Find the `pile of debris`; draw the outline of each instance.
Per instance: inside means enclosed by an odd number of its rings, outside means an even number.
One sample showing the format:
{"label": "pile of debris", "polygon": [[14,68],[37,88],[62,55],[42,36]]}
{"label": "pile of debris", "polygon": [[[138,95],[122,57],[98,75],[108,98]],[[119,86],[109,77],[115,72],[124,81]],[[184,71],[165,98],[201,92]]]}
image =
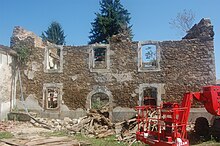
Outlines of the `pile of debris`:
{"label": "pile of debris", "polygon": [[44,123],[43,127],[45,127],[46,124],[48,128],[54,131],[61,131],[59,130],[67,131],[71,134],[82,133],[80,134],[86,135],[91,137],[95,137],[100,138],[115,134],[114,133],[114,125],[109,119],[109,118],[104,116],[105,114],[105,112],[101,112],[101,110],[90,110],[89,114],[88,112],[87,115],[87,116],[79,118],[80,119],[71,119],[67,117],[66,117],[62,120],[58,119],[54,119],[38,118],[35,120],[31,120],[31,123],[36,126],[41,126],[42,128],[42,124],[39,124],[36,120],[41,122],[40,123],[43,123]]}
{"label": "pile of debris", "polygon": [[137,123],[135,118],[125,121],[118,123],[112,123],[109,118],[109,114],[108,109],[102,109],[100,110],[90,110],[87,114],[87,116],[79,118],[80,119],[70,119],[69,117],[65,117],[63,120],[59,119],[35,118],[37,119],[35,120],[31,119],[31,122],[34,126],[47,128],[52,130],[55,131],[66,131],[70,134],[75,134],[79,133],[85,135],[89,137],[102,138],[112,135],[116,135],[117,139],[117,140],[125,142],[130,142],[134,140],[135,138],[135,133],[137,130]]}
{"label": "pile of debris", "polygon": [[136,133],[138,129],[138,125],[137,124],[136,118],[132,118],[132,119],[118,123],[115,124],[115,130],[116,136],[118,141],[122,141],[128,143],[133,143],[136,139]]}

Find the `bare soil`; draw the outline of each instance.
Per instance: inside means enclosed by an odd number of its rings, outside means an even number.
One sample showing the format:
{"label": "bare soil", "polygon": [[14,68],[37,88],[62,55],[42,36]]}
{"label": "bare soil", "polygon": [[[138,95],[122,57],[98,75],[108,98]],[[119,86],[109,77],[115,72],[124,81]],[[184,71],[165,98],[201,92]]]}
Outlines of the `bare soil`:
{"label": "bare soil", "polygon": [[9,122],[1,122],[0,125],[0,132],[9,132],[13,134],[13,138],[5,139],[0,139],[0,145],[3,146],[49,146],[76,146],[89,145],[89,144],[84,142],[80,142],[67,136],[53,137],[55,136],[45,136],[44,132],[45,133],[50,133],[53,131],[44,128],[34,127],[31,123],[27,122],[7,121]]}
{"label": "bare soil", "polygon": [[[5,122],[0,122],[0,133],[3,132],[10,132],[13,136],[12,138],[2,139],[0,137],[0,146],[51,146],[83,146],[90,145],[89,143],[84,141],[88,141],[88,137],[87,140],[82,139],[83,141],[75,139],[74,137],[70,137],[64,134],[59,135],[59,137],[47,133],[52,133],[53,131],[43,128],[33,126],[30,122],[29,122],[7,121]],[[220,143],[218,143],[214,141],[209,141],[205,142],[198,138],[194,133],[190,133],[189,136],[191,137],[189,137],[191,144],[189,145],[200,146],[220,146]],[[125,144],[121,144],[119,145],[123,145]],[[98,143],[97,141],[94,142]],[[94,145],[94,143],[91,144]],[[136,145],[138,144],[133,144]]]}

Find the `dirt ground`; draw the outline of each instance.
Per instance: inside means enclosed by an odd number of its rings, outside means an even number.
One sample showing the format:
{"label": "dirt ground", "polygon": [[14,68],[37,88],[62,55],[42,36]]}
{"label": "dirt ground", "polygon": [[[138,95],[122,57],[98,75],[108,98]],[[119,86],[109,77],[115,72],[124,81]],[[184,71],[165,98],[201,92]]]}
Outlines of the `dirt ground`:
{"label": "dirt ground", "polygon": [[0,132],[4,132],[11,133],[13,136],[10,138],[4,139],[0,139],[0,146],[80,146],[85,146],[90,144],[84,142],[80,142],[67,136],[61,136],[57,137],[48,135],[53,131],[43,128],[34,127],[31,123],[27,122],[7,121],[9,122],[1,122],[0,125]]}
{"label": "dirt ground", "polygon": [[[12,135],[11,137],[5,138],[1,138],[1,135],[0,138],[0,146],[85,146],[90,145],[90,143],[81,140],[75,139],[64,134],[65,135],[60,134],[59,136],[51,134],[52,132],[53,131],[44,128],[34,127],[31,123],[27,122],[9,121],[5,122],[0,122],[0,133],[5,132],[11,133]],[[216,143],[215,141],[201,142],[197,142],[191,143],[191,145],[200,146],[220,146],[220,143]],[[122,145],[127,145],[125,144],[119,144]],[[95,145],[97,144],[93,144],[91,145]]]}

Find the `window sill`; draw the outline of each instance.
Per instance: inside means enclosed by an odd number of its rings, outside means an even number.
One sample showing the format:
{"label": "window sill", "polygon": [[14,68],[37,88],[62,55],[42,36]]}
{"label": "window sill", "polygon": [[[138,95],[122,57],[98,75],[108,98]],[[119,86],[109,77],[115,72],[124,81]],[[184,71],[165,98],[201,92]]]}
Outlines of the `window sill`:
{"label": "window sill", "polygon": [[90,68],[90,72],[110,72],[110,69],[96,69]]}
{"label": "window sill", "polygon": [[158,68],[146,68],[142,69],[144,68],[140,69],[139,67],[138,72],[158,72],[162,70]]}

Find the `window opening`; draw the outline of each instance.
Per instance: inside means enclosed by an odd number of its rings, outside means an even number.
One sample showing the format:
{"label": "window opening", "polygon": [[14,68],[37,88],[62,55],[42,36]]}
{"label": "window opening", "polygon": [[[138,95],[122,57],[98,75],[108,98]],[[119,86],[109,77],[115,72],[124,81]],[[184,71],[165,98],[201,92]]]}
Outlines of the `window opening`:
{"label": "window opening", "polygon": [[106,48],[94,48],[94,64],[93,65],[95,66],[92,66],[96,69],[103,69],[107,68],[106,57]]}
{"label": "window opening", "polygon": [[94,94],[91,98],[91,109],[100,109],[105,106],[109,103],[109,98],[107,94],[103,93],[98,93]]}
{"label": "window opening", "polygon": [[61,46],[55,45],[51,45],[53,46],[48,46],[45,48],[45,52],[44,65],[45,65],[44,68],[44,72],[50,73],[54,73],[56,72],[61,73],[63,70],[63,47]]}
{"label": "window opening", "polygon": [[49,48],[48,51],[49,52],[48,55],[48,64],[47,69],[49,69],[56,70],[60,68],[60,49],[56,48]]}
{"label": "window opening", "polygon": [[47,108],[50,109],[54,109],[58,108],[58,102],[59,90],[56,88],[47,88]]}
{"label": "window opening", "polygon": [[91,72],[108,72],[110,69],[110,46],[107,44],[94,44],[90,46],[89,51],[89,68]]}
{"label": "window opening", "polygon": [[141,72],[147,72],[156,71],[160,71],[160,47],[158,42],[154,41],[145,41],[143,42],[139,42],[138,45],[138,71]]}
{"label": "window opening", "polygon": [[157,50],[156,45],[143,45],[142,48],[142,67],[145,68],[156,68],[157,64],[157,59],[156,55],[157,57],[156,52]]}
{"label": "window opening", "polygon": [[143,96],[144,98],[143,99],[144,105],[152,105],[156,106],[157,104],[157,88],[153,87],[145,87],[143,91]]}

